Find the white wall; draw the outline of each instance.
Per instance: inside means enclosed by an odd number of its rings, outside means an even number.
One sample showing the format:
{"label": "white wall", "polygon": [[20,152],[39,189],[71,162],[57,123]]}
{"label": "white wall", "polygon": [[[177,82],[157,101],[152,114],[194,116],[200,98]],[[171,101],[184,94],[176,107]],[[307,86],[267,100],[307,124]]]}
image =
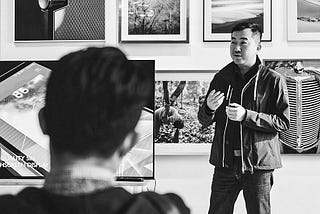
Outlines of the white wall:
{"label": "white wall", "polygon": [[[161,70],[218,70],[230,61],[228,43],[202,43],[202,0],[190,0],[190,44],[123,44],[119,46],[133,59],[156,59],[156,69]],[[288,156],[283,156],[283,169],[275,171],[275,184],[272,190],[272,213],[319,213],[318,208],[320,193],[320,161],[320,156]],[[162,192],[172,191],[180,194],[195,214],[206,213],[208,206],[212,173],[213,169],[208,163],[208,154],[201,155],[160,155],[156,157],[156,167],[157,191]],[[13,0],[0,0],[0,60],[35,59],[57,59],[67,52],[91,45],[118,45],[116,0],[106,0],[106,29],[107,37],[105,43],[37,43],[17,44],[13,43]],[[287,35],[286,0],[274,0],[272,9],[273,17],[272,42],[263,43],[263,48],[260,54],[260,58],[320,58],[320,42],[287,42]],[[237,214],[244,213],[243,197],[240,196],[235,208]],[[0,193],[15,192],[19,190],[21,186],[0,187]]]}

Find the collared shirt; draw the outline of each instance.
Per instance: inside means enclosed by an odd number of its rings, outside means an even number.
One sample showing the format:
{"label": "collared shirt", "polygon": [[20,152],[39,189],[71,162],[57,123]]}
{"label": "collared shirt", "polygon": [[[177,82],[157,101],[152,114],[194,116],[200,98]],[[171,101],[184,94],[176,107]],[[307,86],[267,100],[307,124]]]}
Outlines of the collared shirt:
{"label": "collared shirt", "polygon": [[74,195],[93,192],[95,191],[104,189],[113,186],[114,178],[114,174],[111,170],[101,167],[89,165],[74,165],[70,166],[55,169],[48,174],[45,178],[44,189],[52,193],[64,195]]}

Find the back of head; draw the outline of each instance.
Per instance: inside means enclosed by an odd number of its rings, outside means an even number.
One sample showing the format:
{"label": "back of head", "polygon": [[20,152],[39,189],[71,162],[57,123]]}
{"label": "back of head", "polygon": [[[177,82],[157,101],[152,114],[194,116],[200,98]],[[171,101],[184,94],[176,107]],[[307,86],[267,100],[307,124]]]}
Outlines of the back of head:
{"label": "back of head", "polygon": [[250,29],[252,31],[253,35],[257,35],[259,39],[260,42],[262,38],[262,30],[259,24],[250,22],[242,22],[237,24],[232,28],[231,33],[232,33],[236,31],[241,31],[245,29]]}
{"label": "back of head", "polygon": [[47,131],[51,140],[51,147],[56,154],[67,153],[82,157],[83,156],[95,155],[105,157],[110,157],[122,143],[129,132],[133,131],[139,119],[142,109],[146,102],[147,98],[152,91],[152,81],[147,80],[147,76],[144,72],[140,72],[134,66],[119,49],[112,47],[107,47],[103,48],[90,48],[72,53],[62,57],[53,71],[48,81],[46,96],[46,104],[44,110],[44,118],[46,123]]}

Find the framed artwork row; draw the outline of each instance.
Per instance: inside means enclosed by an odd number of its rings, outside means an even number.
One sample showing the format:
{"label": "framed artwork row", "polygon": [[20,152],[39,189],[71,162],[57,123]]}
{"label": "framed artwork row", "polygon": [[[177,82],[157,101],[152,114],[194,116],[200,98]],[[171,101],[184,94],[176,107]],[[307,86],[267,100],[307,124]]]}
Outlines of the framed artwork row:
{"label": "framed artwork row", "polygon": [[[30,1],[14,0],[14,42],[55,41],[105,41],[105,5],[107,1],[103,0],[92,1],[88,0],[34,0]],[[189,0],[117,0],[118,18],[119,43],[189,43]],[[203,0],[203,42],[225,42],[230,41],[230,31],[237,23],[246,21],[255,22],[261,25],[263,30],[262,41],[268,42],[272,41],[272,0],[243,0],[239,1],[227,0]],[[288,41],[318,41],[320,37],[320,0],[287,0]]]}

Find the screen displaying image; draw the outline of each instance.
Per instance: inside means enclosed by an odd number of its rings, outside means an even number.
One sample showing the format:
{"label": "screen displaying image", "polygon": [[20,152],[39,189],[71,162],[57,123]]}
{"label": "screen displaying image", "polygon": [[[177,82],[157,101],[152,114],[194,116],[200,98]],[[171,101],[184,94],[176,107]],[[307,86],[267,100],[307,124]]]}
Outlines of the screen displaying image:
{"label": "screen displaying image", "polygon": [[[0,179],[41,178],[50,170],[50,162],[49,137],[42,133],[38,120],[38,115],[39,111],[45,104],[46,84],[50,74],[51,70],[55,63],[54,61],[43,62],[0,62],[0,156]],[[154,158],[153,137],[153,107],[148,104],[144,109],[136,128],[139,135],[139,141],[124,158],[116,174],[116,177],[123,177],[154,178],[154,168],[153,163]],[[154,61],[136,61],[133,63],[146,63],[154,69]],[[153,103],[153,97],[150,97],[150,103]]]}

